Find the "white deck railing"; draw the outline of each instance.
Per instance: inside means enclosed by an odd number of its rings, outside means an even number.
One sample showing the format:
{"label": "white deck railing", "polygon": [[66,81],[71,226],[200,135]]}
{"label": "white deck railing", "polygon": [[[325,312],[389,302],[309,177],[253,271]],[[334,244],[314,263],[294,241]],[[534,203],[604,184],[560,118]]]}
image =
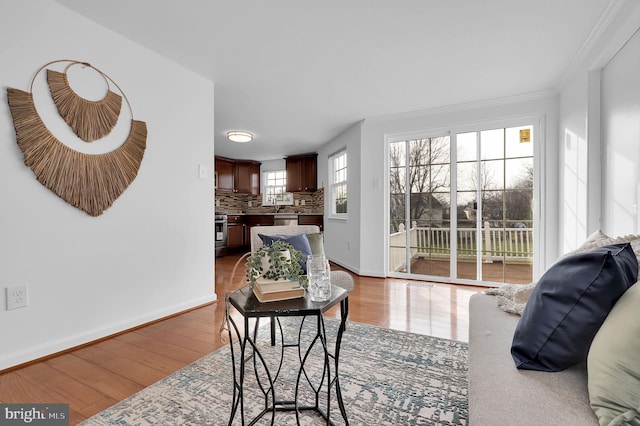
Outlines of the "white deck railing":
{"label": "white deck railing", "polygon": [[[490,263],[496,260],[529,263],[533,261],[533,228],[491,228],[487,222],[481,232],[482,242],[483,262]],[[410,258],[423,257],[439,259],[449,258],[451,251],[451,232],[449,228],[418,228],[415,223],[409,231],[410,249]],[[400,231],[390,235],[390,270],[400,270],[405,268],[406,240],[406,233],[401,223]],[[457,228],[457,254],[459,259],[475,259],[477,250],[477,234],[475,228]]]}

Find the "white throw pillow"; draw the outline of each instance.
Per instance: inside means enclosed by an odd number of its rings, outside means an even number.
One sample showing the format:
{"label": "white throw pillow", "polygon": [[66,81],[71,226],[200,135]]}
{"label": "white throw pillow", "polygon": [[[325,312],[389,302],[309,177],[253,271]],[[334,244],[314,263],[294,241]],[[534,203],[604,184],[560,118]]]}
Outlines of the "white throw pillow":
{"label": "white throw pillow", "polygon": [[506,312],[518,315],[521,315],[532,292],[535,287],[535,283],[531,283],[527,284],[505,284],[497,288],[488,289],[485,293],[488,295],[493,295],[497,296],[497,302],[499,307]]}

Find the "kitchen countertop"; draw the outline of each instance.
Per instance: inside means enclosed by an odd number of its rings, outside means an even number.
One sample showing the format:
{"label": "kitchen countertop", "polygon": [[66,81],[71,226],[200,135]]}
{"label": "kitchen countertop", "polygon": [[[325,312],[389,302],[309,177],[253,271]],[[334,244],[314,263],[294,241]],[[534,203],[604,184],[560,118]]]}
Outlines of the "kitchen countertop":
{"label": "kitchen countertop", "polygon": [[215,213],[217,214],[236,215],[240,216],[245,215],[252,215],[275,216],[290,216],[297,215],[295,216],[308,215],[313,215],[315,216],[320,215],[324,215],[324,213],[320,212],[321,213],[305,212],[296,213],[290,212],[269,213],[255,212],[240,212],[216,211]]}

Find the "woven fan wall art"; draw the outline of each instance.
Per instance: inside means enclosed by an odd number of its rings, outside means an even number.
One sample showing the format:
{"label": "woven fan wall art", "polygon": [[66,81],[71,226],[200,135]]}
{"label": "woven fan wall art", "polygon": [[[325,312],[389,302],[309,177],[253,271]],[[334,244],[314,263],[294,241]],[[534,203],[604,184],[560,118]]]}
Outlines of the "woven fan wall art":
{"label": "woven fan wall art", "polygon": [[[99,70],[87,63],[67,60],[58,60],[46,64],[37,71],[32,79],[29,92],[8,87],[7,95],[15,129],[17,142],[24,155],[24,163],[32,169],[38,181],[70,204],[93,216],[100,216],[125,191],[137,175],[146,147],[147,130],[145,122],[134,120],[131,105],[116,83]],[[58,62],[66,62],[90,67],[103,76],[108,85],[113,84],[122,95],[118,95],[109,89],[105,98],[99,101],[90,101],[80,97],[69,86],[65,73],[47,70],[47,80],[52,98],[62,118],[81,139],[87,142],[94,141],[110,133],[118,121],[123,96],[124,98],[132,115],[129,135],[121,146],[110,152],[102,154],[86,154],[70,148],[55,137],[46,126],[37,112],[33,98],[33,81],[45,67]]]}
{"label": "woven fan wall art", "polygon": [[93,141],[108,135],[117,123],[123,98],[109,89],[105,98],[99,101],[90,101],[77,95],[69,85],[67,74],[47,69],[47,82],[54,102],[61,116],[79,138],[87,142]]}

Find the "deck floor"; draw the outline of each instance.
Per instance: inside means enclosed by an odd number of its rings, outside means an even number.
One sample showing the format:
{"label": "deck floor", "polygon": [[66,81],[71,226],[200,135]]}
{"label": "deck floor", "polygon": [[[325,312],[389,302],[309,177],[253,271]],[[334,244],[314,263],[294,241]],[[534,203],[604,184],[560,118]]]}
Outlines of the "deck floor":
{"label": "deck floor", "polygon": [[[483,263],[482,268],[483,274],[482,281],[490,282],[503,283],[526,284],[533,281],[533,264],[513,263],[494,262],[492,263]],[[446,260],[437,260],[421,258],[414,258],[411,264],[411,272],[415,274],[440,277],[450,277],[450,261]],[[465,279],[476,280],[476,264],[473,262],[460,261],[457,265],[458,279]]]}

